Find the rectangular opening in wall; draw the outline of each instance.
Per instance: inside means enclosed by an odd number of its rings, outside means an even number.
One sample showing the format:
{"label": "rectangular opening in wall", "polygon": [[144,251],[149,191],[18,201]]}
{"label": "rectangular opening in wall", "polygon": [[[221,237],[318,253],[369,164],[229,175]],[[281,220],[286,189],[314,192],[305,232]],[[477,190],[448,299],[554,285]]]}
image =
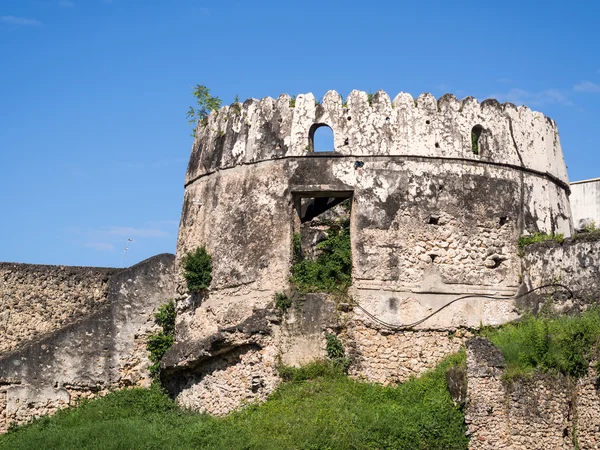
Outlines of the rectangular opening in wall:
{"label": "rectangular opening in wall", "polygon": [[294,223],[292,282],[299,291],[306,292],[346,293],[351,283],[352,264],[350,226],[351,220],[352,198],[353,193],[346,191],[301,192],[294,194],[296,216]]}

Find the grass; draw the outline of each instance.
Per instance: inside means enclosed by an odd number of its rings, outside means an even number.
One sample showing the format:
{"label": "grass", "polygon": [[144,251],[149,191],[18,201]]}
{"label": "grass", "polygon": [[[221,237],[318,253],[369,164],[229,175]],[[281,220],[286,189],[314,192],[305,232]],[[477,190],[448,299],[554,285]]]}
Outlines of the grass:
{"label": "grass", "polygon": [[507,380],[516,377],[527,377],[533,375],[536,370],[552,373],[559,373],[577,378],[587,375],[590,361],[597,360],[598,343],[600,342],[600,310],[596,308],[585,312],[578,316],[539,317],[529,316],[520,321],[508,324],[496,329],[484,329],[481,333],[502,351],[507,363],[506,374]]}
{"label": "grass", "polygon": [[0,437],[0,448],[7,449],[192,449],[420,449],[466,449],[468,441],[465,435],[464,417],[460,409],[453,404],[446,387],[445,372],[450,366],[465,360],[463,354],[448,358],[433,371],[394,387],[384,387],[351,380],[333,365],[314,364],[309,368],[290,373],[289,378],[262,405],[252,405],[222,419],[180,410],[157,386],[149,390],[133,389],[112,393],[104,398],[88,402],[79,407],[61,411],[53,417],[44,418]]}
{"label": "grass", "polygon": [[541,242],[550,241],[555,241],[560,244],[564,241],[564,234],[550,234],[539,232],[537,232],[532,235],[528,236],[520,236],[518,243],[519,248],[523,249],[525,247],[529,245]]}

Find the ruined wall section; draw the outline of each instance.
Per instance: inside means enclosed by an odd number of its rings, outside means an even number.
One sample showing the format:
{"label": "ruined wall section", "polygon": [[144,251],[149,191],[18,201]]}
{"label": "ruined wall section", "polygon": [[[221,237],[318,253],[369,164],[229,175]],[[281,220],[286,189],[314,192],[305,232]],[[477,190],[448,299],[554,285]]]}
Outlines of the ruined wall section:
{"label": "ruined wall section", "polygon": [[0,341],[0,354],[14,349],[22,343],[29,341],[61,327],[91,313],[106,301],[108,296],[108,280],[119,269],[82,267],[37,265],[10,263],[0,263],[0,333],[3,337]]}
{"label": "ruined wall section", "polygon": [[150,364],[146,343],[149,334],[159,331],[153,316],[158,307],[168,302],[174,290],[173,255],[164,254],[153,257],[127,269],[115,270],[109,280],[105,302],[96,306],[88,315],[76,317],[71,323],[0,355],[0,433],[5,432],[12,423],[20,424],[76,403],[80,399],[103,395],[110,390],[130,386],[149,386],[151,381],[148,369]]}
{"label": "ruined wall section", "polygon": [[597,386],[597,374],[592,363],[586,377],[576,380],[558,375],[536,374],[531,378],[504,381],[505,362],[501,352],[485,339],[475,338],[467,341],[467,402],[465,417],[470,437],[469,450],[506,449],[596,449],[600,444],[600,430],[597,419],[600,406]]}
{"label": "ruined wall section", "polygon": [[[530,245],[525,248],[523,260],[524,272],[524,280],[527,285],[532,287],[555,283],[563,284],[573,292],[575,298],[571,299],[566,298],[565,291],[558,289],[553,299],[558,307],[569,309],[573,307],[584,309],[589,306],[600,302],[600,234],[592,233],[581,233],[560,243],[549,241]],[[523,300],[523,307],[535,309],[547,299],[541,296],[532,296]],[[540,294],[549,294],[547,290]]]}

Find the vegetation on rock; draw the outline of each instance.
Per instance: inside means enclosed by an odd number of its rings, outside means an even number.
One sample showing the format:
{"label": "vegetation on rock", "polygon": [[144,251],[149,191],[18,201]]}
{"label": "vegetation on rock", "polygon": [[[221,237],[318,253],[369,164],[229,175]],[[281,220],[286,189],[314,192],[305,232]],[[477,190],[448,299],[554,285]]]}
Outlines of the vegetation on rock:
{"label": "vegetation on rock", "polygon": [[198,293],[207,289],[208,289],[212,280],[212,258],[204,246],[196,248],[194,252],[187,252],[182,259],[182,266],[184,270],[184,274],[183,275],[186,281],[188,289],[191,293]]}
{"label": "vegetation on rock", "polygon": [[203,85],[196,85],[192,93],[196,101],[196,106],[190,106],[186,115],[190,125],[193,125],[193,132],[195,131],[195,127],[199,120],[205,126],[208,122],[208,117],[211,111],[218,111],[222,104],[221,98],[210,96],[210,89]]}
{"label": "vegetation on rock", "polygon": [[176,315],[175,305],[174,300],[160,307],[157,313],[154,314],[155,323],[163,329],[160,332],[150,335],[147,340],[147,349],[150,353],[149,358],[152,363],[149,368],[149,370],[154,379],[158,379],[160,372],[160,362],[163,356],[173,344],[174,340],[175,321]]}
{"label": "vegetation on rock", "polygon": [[537,232],[532,235],[528,236],[522,236],[519,238],[518,245],[521,249],[529,245],[536,243],[548,241],[555,241],[561,244],[564,240],[564,234],[552,234]]}
{"label": "vegetation on rock", "polygon": [[294,263],[291,269],[291,283],[300,294],[311,292],[336,293],[345,293],[350,285],[352,265],[350,235],[350,220],[332,221],[327,232],[327,237],[316,246],[320,253],[315,259],[303,258],[300,246],[300,235],[295,234],[293,239]]}
{"label": "vegetation on rock", "polygon": [[559,373],[577,378],[587,374],[590,362],[598,360],[598,354],[600,339],[600,310],[595,308],[585,312],[578,316],[551,316],[547,315],[533,316],[528,316],[519,321],[513,322],[496,329],[488,328],[482,330],[481,334],[486,337],[501,350],[507,362],[506,375],[507,379],[519,376],[530,376],[537,370],[552,373]]}

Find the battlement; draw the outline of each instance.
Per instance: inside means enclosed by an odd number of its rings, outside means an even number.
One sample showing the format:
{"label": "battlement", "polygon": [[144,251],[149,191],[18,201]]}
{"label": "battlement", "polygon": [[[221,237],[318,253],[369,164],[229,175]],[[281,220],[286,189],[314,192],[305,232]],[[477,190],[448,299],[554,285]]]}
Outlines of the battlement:
{"label": "battlement", "polygon": [[[332,129],[334,137],[334,156],[372,157],[381,156],[451,159],[513,166],[547,175],[568,189],[568,178],[555,122],[541,113],[525,107],[489,99],[479,103],[473,96],[459,100],[450,93],[437,99],[429,93],[422,94],[415,99],[409,93],[399,93],[393,100],[382,90],[370,97],[366,92],[353,90],[345,102],[336,91],[328,91],[320,104],[311,93],[298,95],[294,100],[285,93],[278,98],[248,99],[242,104],[236,103],[211,113],[207,122],[198,124],[186,179],[186,185],[199,177],[234,166],[290,157],[319,156],[313,152],[312,137],[317,127],[327,126]],[[473,132],[479,143],[479,153],[475,154],[472,148]]]}

